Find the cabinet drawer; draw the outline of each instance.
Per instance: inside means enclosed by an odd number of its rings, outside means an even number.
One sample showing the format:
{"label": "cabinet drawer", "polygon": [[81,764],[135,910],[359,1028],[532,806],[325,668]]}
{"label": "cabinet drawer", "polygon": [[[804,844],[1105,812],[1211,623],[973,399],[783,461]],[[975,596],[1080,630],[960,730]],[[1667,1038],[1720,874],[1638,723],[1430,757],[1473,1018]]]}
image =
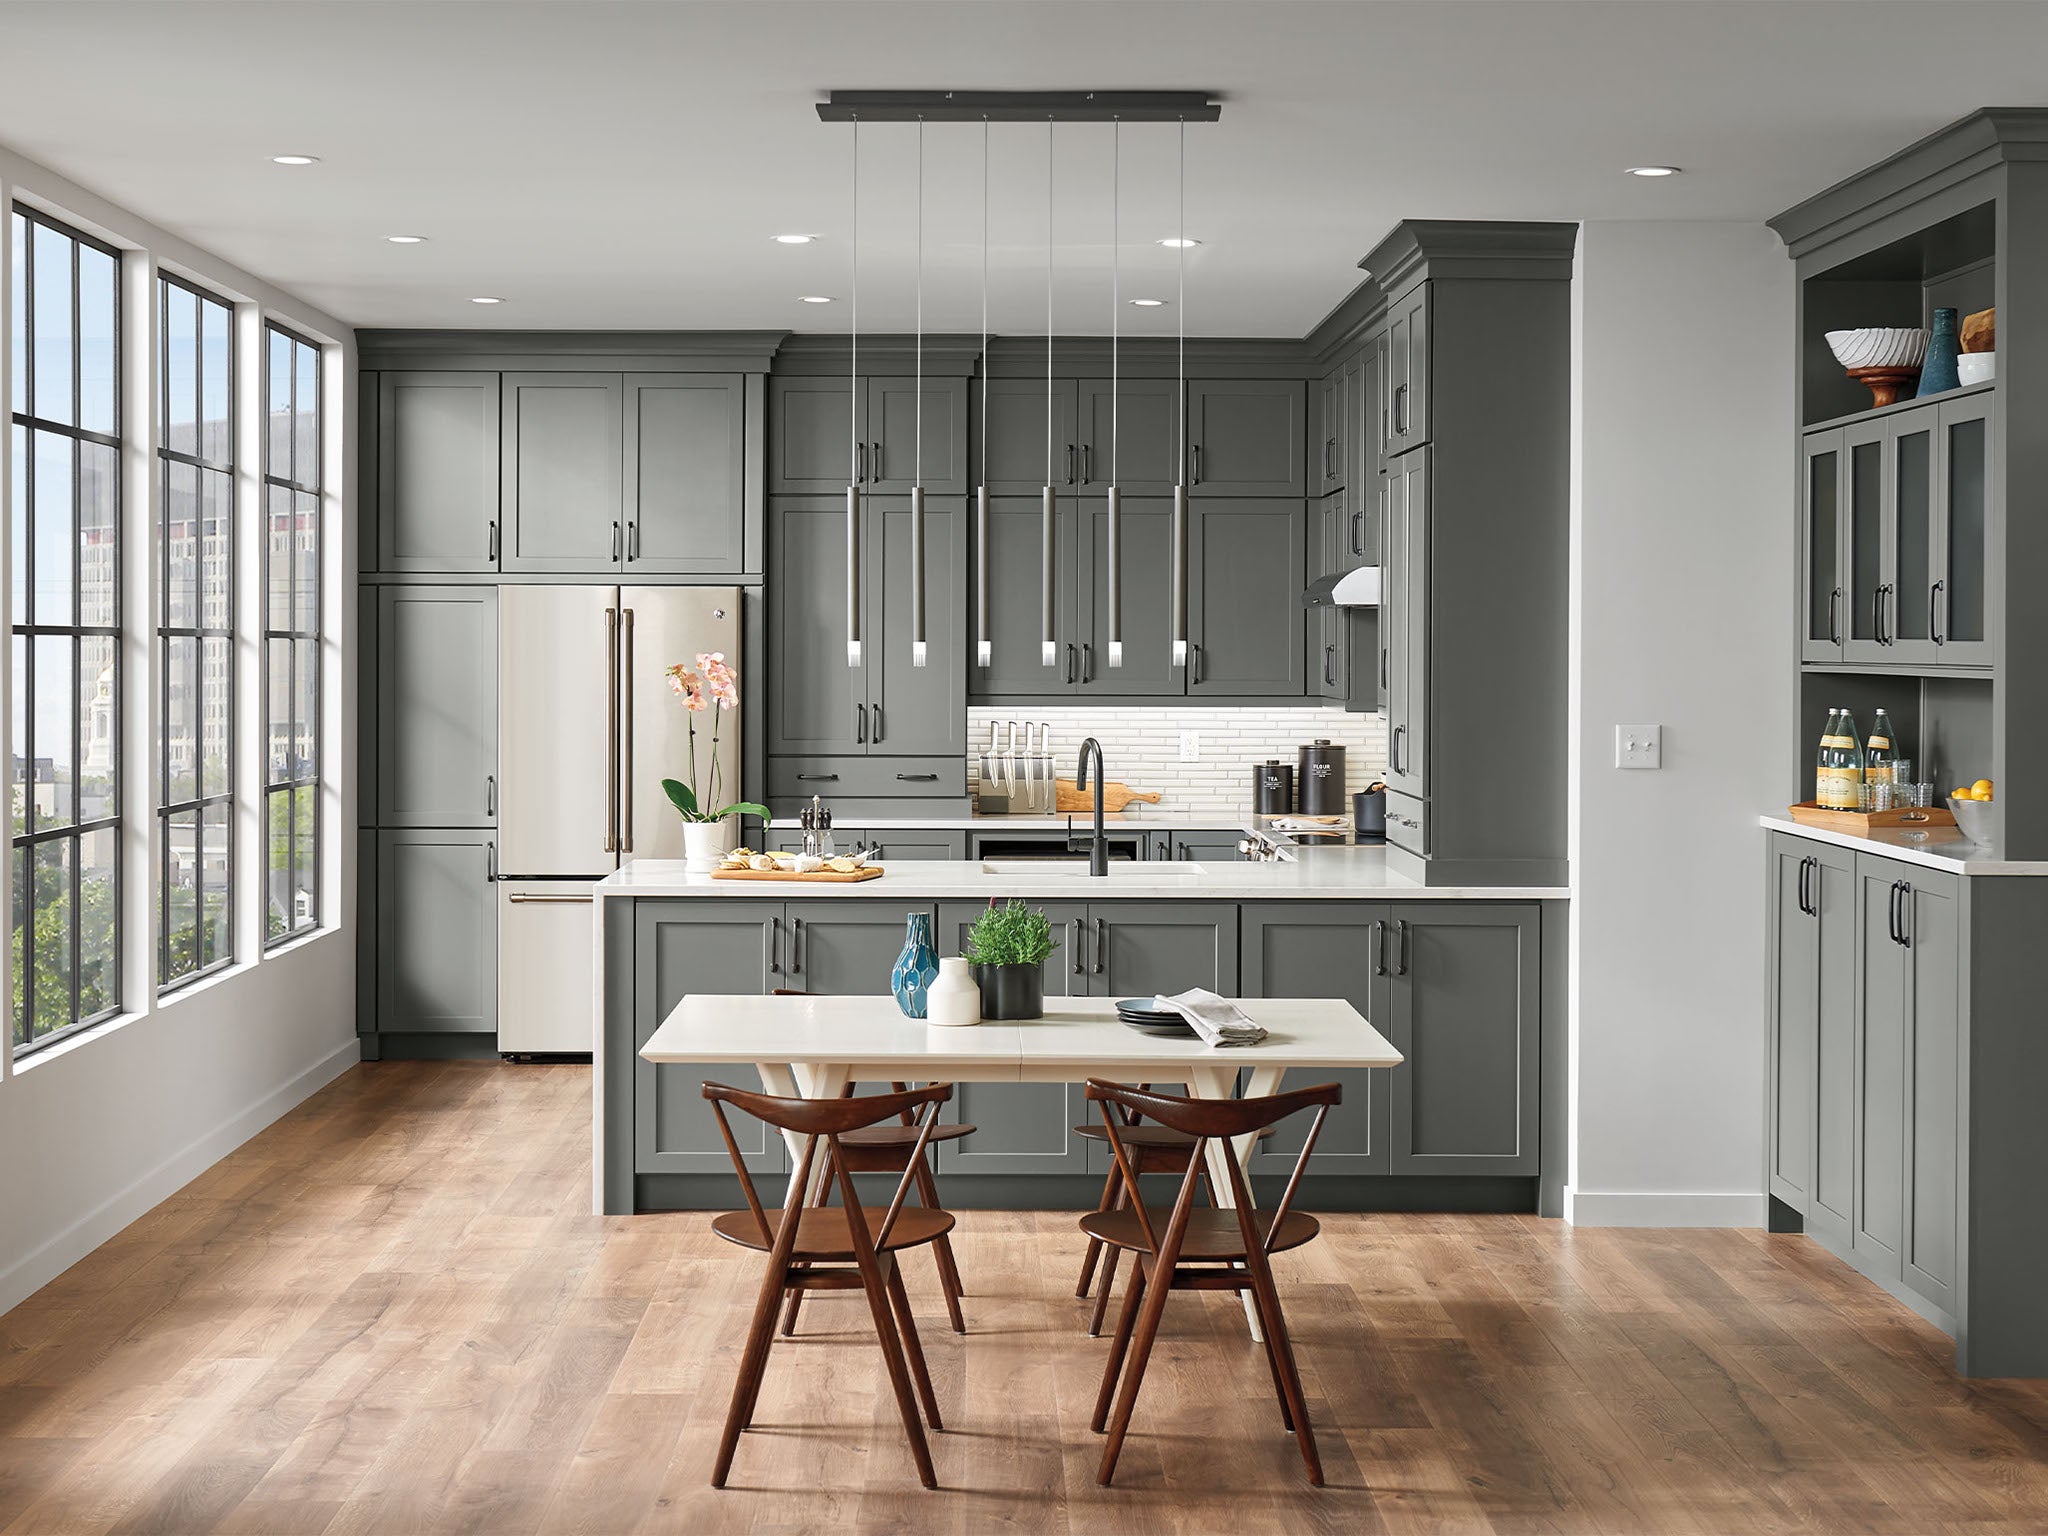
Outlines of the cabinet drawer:
{"label": "cabinet drawer", "polygon": [[1386,813],[1387,835],[1389,842],[1412,853],[1425,854],[1429,851],[1427,800],[1389,789],[1386,794]]}
{"label": "cabinet drawer", "polygon": [[805,758],[770,758],[768,766],[768,792],[771,798],[823,796],[829,800],[835,797],[964,797],[967,792],[964,758],[822,756]]}

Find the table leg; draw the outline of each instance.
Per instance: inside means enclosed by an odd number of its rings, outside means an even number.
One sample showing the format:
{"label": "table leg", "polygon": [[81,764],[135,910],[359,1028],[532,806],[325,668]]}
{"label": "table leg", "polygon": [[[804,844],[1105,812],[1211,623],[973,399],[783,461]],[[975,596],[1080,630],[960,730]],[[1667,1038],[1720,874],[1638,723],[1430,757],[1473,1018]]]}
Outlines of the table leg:
{"label": "table leg", "polygon": [[[1233,1098],[1237,1071],[1235,1067],[1199,1066],[1189,1068],[1189,1085],[1194,1097],[1213,1099]],[[1235,1201],[1228,1165],[1221,1144],[1212,1141],[1206,1150],[1212,1195],[1220,1208],[1234,1209]],[[1277,1091],[1285,1068],[1261,1064],[1250,1069],[1245,1097],[1265,1097]],[[1248,1291],[1241,1295],[1249,1331],[1254,1341],[1264,1342],[1255,1297]],[[1244,1166],[1256,1142],[1255,1136],[1234,1137],[1232,1144],[1240,1166]],[[1250,1194],[1249,1175],[1245,1184]]]}
{"label": "table leg", "polygon": [[[761,1062],[756,1065],[765,1092],[776,1097],[837,1098],[852,1075],[849,1067],[827,1064]],[[800,1133],[785,1131],[783,1135],[788,1149],[792,1178],[801,1161],[805,1137]],[[823,1178],[825,1158],[821,1155],[812,1168],[810,1185],[802,1194],[806,1202],[814,1198]]]}

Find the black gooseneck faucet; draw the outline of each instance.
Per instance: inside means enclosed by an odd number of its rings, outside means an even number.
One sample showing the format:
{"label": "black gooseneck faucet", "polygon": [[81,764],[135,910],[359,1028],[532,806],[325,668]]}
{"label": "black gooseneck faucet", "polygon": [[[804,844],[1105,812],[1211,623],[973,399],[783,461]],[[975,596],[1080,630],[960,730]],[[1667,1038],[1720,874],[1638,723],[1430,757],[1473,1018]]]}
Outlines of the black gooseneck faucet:
{"label": "black gooseneck faucet", "polygon": [[1080,745],[1075,788],[1085,791],[1090,788],[1090,760],[1092,755],[1094,765],[1092,841],[1089,852],[1089,875],[1106,877],[1108,869],[1108,853],[1104,822],[1104,772],[1102,750],[1097,740],[1090,736]]}

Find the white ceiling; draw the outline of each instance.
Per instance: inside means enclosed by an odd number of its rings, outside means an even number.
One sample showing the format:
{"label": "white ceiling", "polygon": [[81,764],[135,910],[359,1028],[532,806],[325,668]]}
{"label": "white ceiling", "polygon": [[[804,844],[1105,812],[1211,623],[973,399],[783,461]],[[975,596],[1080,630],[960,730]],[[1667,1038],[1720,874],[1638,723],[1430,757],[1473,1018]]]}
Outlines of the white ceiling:
{"label": "white ceiling", "polygon": [[[831,88],[1181,88],[1220,92],[1223,121],[1187,129],[1188,299],[1189,330],[1210,335],[1300,335],[1356,284],[1355,262],[1398,218],[1762,219],[1977,106],[2044,104],[2048,4],[1931,0],[1409,0],[1409,4],[1261,0],[697,0],[693,3],[208,3],[0,3],[0,141],[351,322],[375,326],[846,328],[849,129],[817,122],[812,104]],[[977,330],[980,316],[981,128],[928,127],[926,328]],[[1088,124],[1059,131],[1056,208],[1059,330],[1109,329],[1109,129]],[[1043,128],[993,129],[992,328],[1043,329],[1046,182]],[[910,328],[914,127],[864,129],[863,330]],[[1124,293],[1173,297],[1173,255],[1151,242],[1172,231],[1173,128],[1131,126],[1123,134]],[[1130,333],[1171,333],[1172,306],[1120,311]],[[1686,175],[1655,182],[1619,174],[1644,161],[1682,164]],[[297,150],[322,157],[309,169],[278,169],[267,157]],[[826,237],[808,248],[769,243],[787,230]],[[429,235],[420,247],[385,243],[393,232]]]}

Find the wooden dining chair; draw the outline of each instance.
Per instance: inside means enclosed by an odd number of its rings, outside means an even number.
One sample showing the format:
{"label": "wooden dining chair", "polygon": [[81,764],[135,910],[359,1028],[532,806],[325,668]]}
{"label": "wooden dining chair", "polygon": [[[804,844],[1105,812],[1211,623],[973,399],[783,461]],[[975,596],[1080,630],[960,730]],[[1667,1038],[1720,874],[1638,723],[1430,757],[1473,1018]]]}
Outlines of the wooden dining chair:
{"label": "wooden dining chair", "polygon": [[[848,1132],[840,1138],[844,1157],[851,1162],[851,1172],[900,1176],[908,1168],[913,1173],[915,1198],[927,1209],[940,1209],[936,1179],[928,1156],[910,1157],[921,1133],[913,1115],[906,1110],[895,1123],[880,1123]],[[952,1331],[965,1334],[962,1300],[964,1289],[949,1237],[942,1233],[931,1246]],[[931,1144],[960,1140],[978,1129],[972,1123],[938,1124],[929,1135]],[[828,1205],[836,1176],[835,1161],[830,1155],[816,1183],[815,1204]],[[782,1333],[793,1337],[804,1292],[796,1289],[789,1296],[783,1313]],[[771,996],[809,996],[795,989],[777,988]],[[890,1082],[890,1091],[901,1094],[909,1089],[905,1082]],[[849,1082],[841,1097],[853,1097],[857,1086]]]}
{"label": "wooden dining chair", "polygon": [[[1114,1250],[1129,1251],[1134,1262],[1090,1427],[1108,1435],[1097,1476],[1099,1484],[1110,1484],[1170,1290],[1249,1291],[1255,1303],[1284,1427],[1296,1436],[1312,1484],[1322,1485],[1324,1478],[1293,1350],[1269,1263],[1270,1255],[1302,1246],[1319,1234],[1317,1219],[1291,1208],[1329,1108],[1341,1101],[1341,1085],[1335,1083],[1252,1099],[1189,1099],[1090,1079],[1084,1092],[1101,1109],[1106,1136],[1128,1189],[1138,1189],[1138,1165],[1118,1110],[1136,1111],[1156,1124],[1192,1137],[1196,1144],[1170,1213],[1133,1198],[1123,1209],[1084,1214],[1080,1228]],[[1279,1203],[1270,1213],[1255,1210],[1234,1142],[1311,1107],[1315,1116]],[[1196,1211],[1193,1197],[1211,1144],[1220,1151],[1235,1209]]]}
{"label": "wooden dining chair", "polygon": [[[768,1255],[711,1480],[714,1487],[724,1488],[740,1435],[751,1423],[774,1337],[777,1313],[786,1294],[802,1290],[860,1290],[864,1293],[921,1481],[929,1489],[937,1486],[924,1426],[944,1428],[897,1261],[901,1251],[935,1242],[952,1229],[955,1219],[944,1210],[905,1206],[915,1167],[927,1151],[940,1106],[951,1098],[951,1084],[849,1099],[795,1099],[767,1096],[706,1081],[701,1092],[711,1103],[749,1209],[714,1216],[711,1228],[723,1239]],[[852,1132],[908,1114],[912,1115],[920,1135],[884,1212],[863,1206],[842,1138]],[[806,1138],[783,1207],[772,1213],[763,1206],[727,1118],[727,1103],[774,1128]],[[822,1146],[841,1188],[841,1206],[806,1206],[805,1195]]]}

